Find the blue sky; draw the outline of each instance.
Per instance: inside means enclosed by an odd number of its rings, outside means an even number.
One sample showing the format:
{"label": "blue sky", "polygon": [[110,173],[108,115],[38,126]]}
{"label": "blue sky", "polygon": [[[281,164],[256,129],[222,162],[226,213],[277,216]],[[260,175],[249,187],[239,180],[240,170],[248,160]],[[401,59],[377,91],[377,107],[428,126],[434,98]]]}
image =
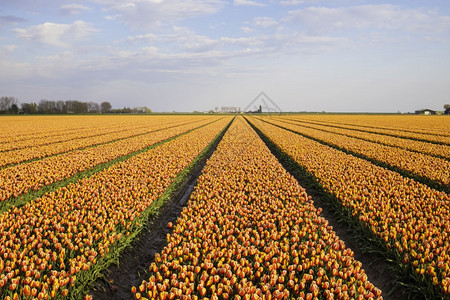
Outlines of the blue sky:
{"label": "blue sky", "polygon": [[246,107],[262,90],[285,111],[408,112],[423,108],[442,110],[444,104],[450,103],[450,0],[418,0],[387,2],[356,0],[284,0],[280,1],[236,0],[232,1],[212,0],[205,1],[193,0],[178,1],[164,0],[13,0],[0,0],[0,96],[15,96],[22,102],[50,100],[110,101],[114,108],[146,106],[155,111],[203,111],[223,106]]}

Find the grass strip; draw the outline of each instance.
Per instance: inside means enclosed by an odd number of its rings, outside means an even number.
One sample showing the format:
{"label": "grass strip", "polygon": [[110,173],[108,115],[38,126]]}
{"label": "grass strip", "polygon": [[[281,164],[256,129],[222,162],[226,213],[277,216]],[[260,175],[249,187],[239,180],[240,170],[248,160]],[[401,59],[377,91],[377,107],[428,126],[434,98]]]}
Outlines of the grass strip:
{"label": "grass strip", "polygon": [[61,299],[82,299],[89,291],[91,286],[98,278],[103,276],[103,273],[110,265],[119,263],[121,254],[124,250],[132,245],[144,230],[150,231],[151,227],[152,221],[159,213],[183,188],[191,175],[195,172],[199,165],[204,164],[222,138],[235,118],[233,118],[224,128],[183,171],[180,172],[169,187],[164,191],[160,198],[156,200],[137,218],[133,221],[130,227],[128,236],[124,235],[117,243],[111,246],[109,253],[102,258],[98,259],[94,268],[81,272],[77,274],[77,284],[69,293],[68,298],[62,296]]}
{"label": "grass strip", "polygon": [[143,148],[142,149],[123,156],[118,157],[105,163],[102,163],[90,169],[78,173],[64,180],[53,183],[43,187],[36,191],[32,190],[17,197],[0,202],[0,214],[14,207],[20,207],[33,200],[45,194],[56,190],[60,188],[68,186],[69,184],[73,184],[80,180],[91,176],[113,165],[126,160],[134,156],[160,146],[174,139],[220,120],[218,119],[213,121],[177,135],[154,144]]}
{"label": "grass strip", "polygon": [[396,172],[405,177],[407,177],[430,187],[439,191],[442,191],[448,194],[450,193],[450,186],[440,182],[421,176],[417,174],[386,163],[369,157],[361,153],[355,152],[338,146],[333,144],[311,136],[307,134],[299,132],[295,130],[283,127],[283,126],[272,123],[262,118],[258,118],[259,120],[291,132],[312,140],[324,145],[335,149],[359,158],[366,160],[376,165],[389,170]]}

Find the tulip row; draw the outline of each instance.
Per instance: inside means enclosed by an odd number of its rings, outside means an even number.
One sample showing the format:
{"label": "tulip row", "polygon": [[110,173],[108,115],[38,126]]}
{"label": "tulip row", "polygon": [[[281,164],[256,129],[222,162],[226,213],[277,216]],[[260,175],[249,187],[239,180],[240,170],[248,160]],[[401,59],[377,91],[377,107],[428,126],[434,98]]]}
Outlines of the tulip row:
{"label": "tulip row", "polygon": [[[76,131],[86,130],[93,127],[100,127],[102,122],[108,125],[113,125],[108,122],[109,118],[105,118],[104,120],[99,120],[98,117],[86,116],[72,116],[69,118],[66,116],[44,116],[35,116],[31,117],[15,116],[5,116],[0,124],[0,143],[15,141],[20,141],[24,139],[29,139],[34,136],[38,135],[43,137],[59,135]],[[82,119],[82,123],[78,121]]]}
{"label": "tulip row", "polygon": [[[0,158],[0,167],[2,167],[34,159],[39,159],[53,155],[93,146],[107,143],[136,136],[147,134],[151,132],[167,128],[177,124],[189,123],[202,120],[198,117],[187,120],[182,120],[172,124],[176,120],[172,117],[165,120],[165,122],[161,122],[162,120],[156,118],[149,119],[146,125],[130,126],[123,128],[118,128],[99,130],[98,131],[94,128],[88,133],[80,134],[76,133],[67,137],[59,136],[60,141],[51,142],[52,140],[47,141],[46,138],[42,139],[38,136],[32,138],[21,142],[19,149],[2,152]],[[33,145],[36,141],[40,141],[41,145]]]}
{"label": "tulip row", "polygon": [[357,130],[386,135],[431,142],[450,145],[449,122],[445,117],[432,117],[428,116],[424,118],[419,116],[372,116],[366,115],[362,116],[340,115],[317,116],[311,115],[309,116],[295,117],[296,119],[306,121],[317,124],[341,127],[340,128]]}
{"label": "tulip row", "polygon": [[309,129],[310,128],[332,133],[339,134],[355,138],[384,145],[396,147],[433,156],[446,159],[450,159],[450,145],[444,145],[396,137],[380,134],[371,133],[352,128],[344,129],[341,127],[335,127],[334,124],[321,124],[305,123],[293,118],[280,118],[276,120],[282,120],[289,123],[298,125]]}
{"label": "tulip row", "polygon": [[150,277],[138,286],[130,288],[136,299],[283,299],[299,297],[309,299],[318,297],[342,299],[352,297],[356,299],[381,298],[381,291],[369,282],[360,262],[354,259],[352,251],[344,245],[315,207],[303,188],[298,183],[281,165],[258,136],[240,116],[233,123],[207,163],[187,204],[167,238],[168,244],[149,266]]}
{"label": "tulip row", "polygon": [[66,136],[70,136],[80,134],[83,136],[88,136],[93,133],[110,129],[111,130],[122,128],[127,128],[151,123],[153,119],[160,119],[164,122],[165,119],[175,119],[170,116],[119,116],[107,115],[98,116],[81,115],[49,116],[42,115],[38,116],[11,116],[2,118],[0,126],[0,144],[10,143],[14,146],[22,141],[31,140],[38,138],[44,141],[35,141],[38,144],[45,141],[45,139],[49,139],[64,140]]}
{"label": "tulip row", "polygon": [[[97,127],[82,129],[77,129],[75,126],[73,130],[64,130],[52,132],[42,132],[36,133],[30,136],[9,136],[0,138],[0,151],[3,152],[14,150],[40,146],[69,141],[76,139],[98,136],[127,130],[127,128],[139,127],[139,124],[130,123],[132,124],[120,124],[107,126],[101,125]],[[42,119],[36,118],[36,121],[38,122]],[[17,122],[20,123],[21,119],[17,119]]]}
{"label": "tulip row", "polygon": [[411,179],[402,177],[397,173],[374,165],[367,161],[342,152],[252,117],[251,122],[268,138],[309,173],[313,175],[322,187],[340,201],[344,211],[348,211],[379,239],[391,255],[396,257],[399,267],[404,269],[421,284],[426,285],[426,292],[437,297],[436,293],[450,297],[450,194],[434,190]]}
{"label": "tulip row", "polygon": [[[144,221],[141,216],[147,212],[180,172],[188,166],[196,157],[230,121],[230,117],[223,119],[193,131],[133,157],[71,185],[47,194],[19,208],[11,209],[0,216],[0,296],[42,299],[67,296],[75,290],[77,283],[82,284],[85,275],[99,273],[95,266],[103,266],[110,250],[141,226]],[[96,263],[103,260],[102,264]]]}
{"label": "tulip row", "polygon": [[175,136],[211,122],[218,119],[214,117],[191,123],[168,127],[164,130],[155,131],[147,134],[97,146],[73,151],[50,157],[40,160],[17,165],[0,170],[0,202],[40,188],[65,179],[78,173],[94,167],[99,164],[107,162],[117,158],[143,149],[161,141]]}
{"label": "tulip row", "polygon": [[[343,129],[357,130],[370,133],[379,134],[401,138],[445,145],[450,145],[450,135],[447,133],[450,129],[446,118],[440,118],[438,123],[431,123],[422,130],[419,130],[415,128],[411,130],[412,126],[421,118],[416,116],[414,119],[403,120],[403,126],[409,125],[409,127],[403,128],[393,125],[389,128],[375,126],[375,122],[379,118],[372,119],[374,126],[367,126],[365,122],[370,123],[371,118],[369,116],[365,116],[354,124],[348,124],[345,122],[332,122],[326,121],[322,118],[318,119],[309,117],[293,117],[297,120],[300,120],[306,123],[320,125],[332,126]],[[402,117],[389,116],[388,118],[394,122],[402,120]],[[342,119],[342,116],[336,116],[336,118]],[[286,118],[292,119],[292,116]],[[381,122],[386,119],[380,119]],[[441,130],[437,130],[437,128],[442,128]],[[350,118],[350,115],[345,117]]]}
{"label": "tulip row", "polygon": [[[302,126],[297,123],[290,123],[278,121],[278,119],[266,119],[268,122],[296,132],[306,136],[323,142],[327,144],[364,157],[376,162],[380,162],[393,168],[411,173],[413,177],[418,176],[437,183],[437,185],[446,186],[450,186],[450,162],[446,160],[431,156],[394,147],[388,146],[351,137],[340,134],[337,134]],[[449,153],[450,155],[450,147],[448,147]]]}

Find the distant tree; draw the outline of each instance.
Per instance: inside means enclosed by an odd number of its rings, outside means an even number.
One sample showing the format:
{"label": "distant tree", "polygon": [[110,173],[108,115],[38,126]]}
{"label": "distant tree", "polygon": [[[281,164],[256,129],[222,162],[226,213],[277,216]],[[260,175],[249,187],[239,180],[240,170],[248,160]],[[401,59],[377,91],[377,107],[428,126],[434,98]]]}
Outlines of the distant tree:
{"label": "distant tree", "polygon": [[66,114],[67,112],[67,108],[66,101],[60,100],[59,99],[56,103],[56,109],[58,112],[59,113]]}
{"label": "distant tree", "polygon": [[127,114],[128,114],[133,112],[131,108],[129,107],[125,107],[121,109],[113,109],[109,111],[112,113]]}
{"label": "distant tree", "polygon": [[104,113],[110,112],[112,108],[111,104],[108,102],[102,102],[100,105],[101,112]]}
{"label": "distant tree", "polygon": [[73,102],[75,101],[69,100],[68,100],[64,102],[66,111],[66,113],[71,113],[75,112],[73,110]]}
{"label": "distant tree", "polygon": [[84,102],[76,101],[77,100],[73,101],[73,112],[77,114],[83,113],[87,113],[88,111],[88,103]]}
{"label": "distant tree", "polygon": [[98,103],[92,102],[88,102],[87,105],[87,111],[90,113],[96,113],[100,112],[100,107]]}
{"label": "distant tree", "polygon": [[146,113],[147,114],[152,113],[152,110],[149,108],[145,106],[140,109],[142,109],[142,113]]}
{"label": "distant tree", "polygon": [[63,114],[82,114],[90,112],[92,113],[99,112],[100,108],[99,104],[92,102],[84,102],[76,100],[62,100],[54,101],[43,99],[36,105],[35,103],[22,103],[22,111],[26,114],[31,114],[37,112],[41,114],[52,114],[56,113]]}
{"label": "distant tree", "polygon": [[43,99],[41,100],[40,100],[37,106],[37,109],[40,114],[48,114],[57,113],[56,102],[54,101]]}
{"label": "distant tree", "polygon": [[0,113],[6,113],[10,112],[12,105],[17,105],[18,101],[17,98],[13,97],[8,97],[4,96],[0,98]]}
{"label": "distant tree", "polygon": [[144,106],[142,107],[135,107],[131,109],[131,113],[143,114],[147,114],[153,112],[148,107]]}
{"label": "distant tree", "polygon": [[444,114],[449,115],[450,115],[450,104],[445,104],[444,106],[445,112],[444,110]]}
{"label": "distant tree", "polygon": [[18,114],[19,112],[19,108],[17,104],[12,104],[10,108],[11,109],[9,109],[12,114]]}
{"label": "distant tree", "polygon": [[28,114],[36,114],[37,112],[37,104],[35,103],[22,103],[21,106],[23,113]]}

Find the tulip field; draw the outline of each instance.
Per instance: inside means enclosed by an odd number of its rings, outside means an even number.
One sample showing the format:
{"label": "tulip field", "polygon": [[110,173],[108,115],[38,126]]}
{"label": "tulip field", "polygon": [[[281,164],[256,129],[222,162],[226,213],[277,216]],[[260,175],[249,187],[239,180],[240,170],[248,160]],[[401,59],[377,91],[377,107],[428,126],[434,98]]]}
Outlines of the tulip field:
{"label": "tulip field", "polygon": [[[182,126],[181,135],[159,146],[140,153],[81,180],[75,183],[48,193],[19,207],[14,206],[0,215],[0,258],[0,294],[7,299],[28,298],[46,299],[51,298],[78,297],[77,284],[84,285],[106,263],[111,253],[115,251],[141,228],[146,216],[154,209],[153,204],[170,185],[178,173],[187,167],[219,133],[231,121],[230,117],[209,119],[206,125],[199,127],[198,119]],[[159,136],[153,139],[141,138],[141,144],[134,142],[128,143],[133,147],[144,147],[150,141],[155,142],[163,138]],[[165,138],[175,136],[171,130],[167,130]],[[149,123],[150,129],[154,123]]]}
{"label": "tulip field", "polygon": [[[366,160],[354,156],[297,133],[275,125],[271,118],[253,118],[249,120],[270,140],[308,172],[313,175],[315,179],[326,191],[337,199],[344,210],[358,220],[359,225],[364,227],[383,244],[386,251],[397,261],[397,265],[419,284],[421,293],[432,299],[450,297],[450,197],[448,193],[436,190],[391,170],[377,166]],[[448,182],[448,169],[438,169],[437,172],[444,172],[444,182]],[[396,156],[399,161],[411,159],[411,157]],[[304,130],[305,134],[310,134],[309,130]],[[389,155],[396,155],[395,151]],[[448,124],[447,119],[442,120]]]}
{"label": "tulip field", "polygon": [[[383,144],[378,141],[373,141],[368,138],[363,139],[359,136],[351,136],[344,131],[335,132],[335,128],[331,130],[318,127],[305,126],[300,123],[279,118],[274,118],[267,121],[272,124],[303,134],[310,138],[323,142],[341,149],[347,152],[362,156],[368,160],[381,162],[384,166],[389,166],[397,171],[408,174],[413,177],[419,178],[428,183],[431,183],[438,188],[442,188],[449,194],[450,176],[450,145],[437,145],[429,143],[428,153],[421,153],[402,148],[396,144],[388,145]],[[413,147],[424,143],[419,141],[400,139],[400,141]]]}
{"label": "tulip field", "polygon": [[164,249],[149,266],[152,275],[137,287],[132,288],[136,298],[147,297],[151,298],[186,299],[205,297],[216,299],[262,298],[266,299],[299,298],[311,299],[318,296],[343,298],[380,297],[382,292],[368,281],[360,262],[353,259],[353,254],[335,234],[326,221],[315,208],[302,187],[283,168],[263,142],[245,121],[240,118],[234,122],[207,164],[187,205],[182,212]]}
{"label": "tulip field", "polygon": [[[118,295],[116,299],[303,299],[392,299],[388,290],[382,290],[367,271],[378,266],[363,263],[355,257],[355,252],[376,251],[391,267],[403,297],[450,300],[450,118],[442,116],[350,115],[237,115],[190,115],[0,116],[0,299],[107,299],[91,291],[94,283],[104,276],[113,264],[120,264],[122,255],[161,225],[170,232],[163,235],[165,243],[150,259],[138,262],[146,267],[135,282],[114,282],[127,293]],[[339,220],[351,229],[361,242],[361,249],[348,247],[345,238],[338,236],[314,198],[329,202]],[[179,198],[189,180],[194,187],[176,220],[167,224],[155,224],[156,217]],[[304,189],[312,184],[322,192],[312,195]],[[294,177],[295,170],[304,173],[305,177]]]}
{"label": "tulip field", "polygon": [[[54,144],[1,152],[3,161],[6,156],[12,157],[17,156],[14,164],[7,165],[0,169],[0,175],[2,179],[0,183],[0,202],[18,196],[31,190],[36,190],[44,186],[71,176],[79,172],[93,167],[99,164],[136,151],[183,132],[205,124],[212,120],[193,120],[189,121],[182,118],[175,123],[170,118],[166,120],[156,119],[151,121],[144,130],[131,127],[129,132],[122,130],[121,135],[108,133],[92,138],[85,138],[79,135],[71,140],[62,142],[57,142],[55,148],[64,149],[61,153],[25,163],[18,163],[24,156],[37,158],[48,155],[47,149]],[[83,148],[75,149],[80,146],[80,141],[89,140],[90,146],[95,142],[96,147],[87,147],[84,143]],[[27,140],[29,144],[35,143],[37,136]],[[26,155],[22,154],[29,149],[30,153]],[[6,138],[3,145],[10,143]],[[17,150],[22,153],[16,155]]]}

